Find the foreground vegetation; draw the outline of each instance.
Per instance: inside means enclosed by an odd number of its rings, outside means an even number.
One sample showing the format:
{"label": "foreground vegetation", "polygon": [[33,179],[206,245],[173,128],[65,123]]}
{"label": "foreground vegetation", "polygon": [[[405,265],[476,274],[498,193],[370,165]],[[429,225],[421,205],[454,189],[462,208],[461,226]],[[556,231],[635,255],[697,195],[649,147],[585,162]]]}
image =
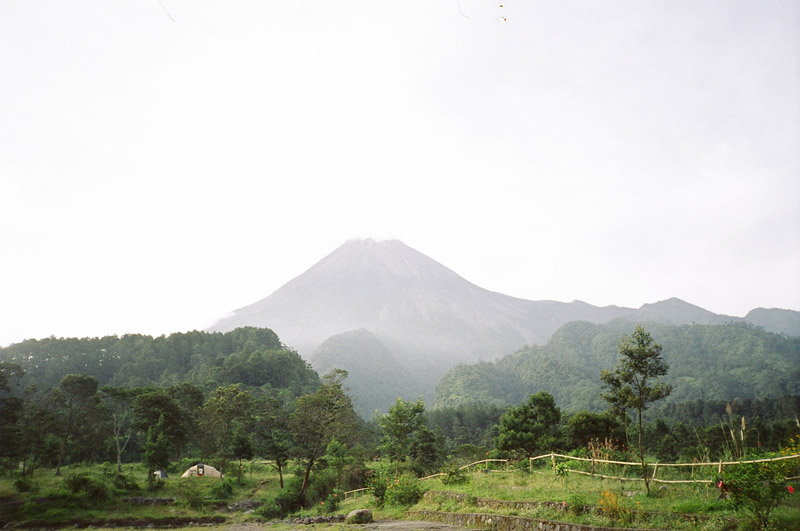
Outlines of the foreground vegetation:
{"label": "foreground vegetation", "polygon": [[[697,485],[671,485],[654,489],[654,495],[648,497],[641,485],[576,475],[561,475],[547,466],[529,471],[525,462],[506,471],[504,466],[483,465],[468,472],[451,467],[439,477],[421,480],[401,471],[397,475],[389,462],[374,462],[371,467],[368,490],[348,496],[343,492],[332,492],[326,499],[294,512],[294,516],[342,515],[355,508],[371,508],[377,519],[414,517],[414,511],[486,513],[579,523],[588,525],[664,529],[746,530],[757,528],[757,522],[746,509],[721,496],[713,481]],[[273,522],[282,516],[275,511],[285,493],[272,462],[249,461],[242,464],[244,472],[240,478],[179,478],[180,469],[170,474],[170,478],[149,483],[146,467],[136,464],[124,465],[121,475],[113,465],[66,466],[62,477],[56,477],[51,469],[40,469],[24,482],[7,474],[0,479],[3,525],[18,526],[93,525],[162,526],[195,523],[231,525],[235,523]],[[800,496],[789,495],[781,498],[770,519],[771,529],[800,529]],[[287,473],[286,483],[302,481],[302,468],[296,468],[296,475]],[[144,505],[146,499],[159,505]]]}
{"label": "foreground vegetation", "polygon": [[[337,369],[320,378],[296,353],[285,347],[269,329],[241,328],[227,334],[195,334],[153,340],[122,338],[123,345],[139,345],[142,372],[174,348],[183,354],[173,359],[188,380],[176,381],[161,373],[170,385],[104,386],[94,374],[63,374],[56,386],[45,389],[23,384],[30,378],[20,363],[0,361],[0,494],[3,523],[52,526],[62,524],[128,526],[206,524],[273,520],[299,514],[336,513],[365,505],[385,516],[402,517],[406,510],[488,511],[601,525],[725,529],[741,526],[798,528],[796,505],[787,478],[799,477],[798,459],[725,468],[695,466],[688,472],[697,483],[691,486],[660,483],[665,477],[686,480],[686,472],[661,466],[657,480],[655,463],[737,461],[750,457],[800,453],[800,423],[792,406],[799,398],[780,399],[779,417],[747,419],[729,403],[713,425],[667,424],[662,418],[646,421],[646,409],[671,393],[672,386],[664,381],[669,369],[659,344],[641,326],[619,342],[617,367],[598,374],[609,409],[601,414],[584,410],[564,415],[551,394],[539,390],[517,406],[466,405],[428,413],[421,398],[413,402],[397,399],[387,413],[368,422],[358,417],[344,383],[347,373]],[[593,474],[598,460],[635,461],[635,467],[621,471],[614,462],[605,479],[575,476],[589,471],[586,458]],[[508,468],[504,472],[465,474],[460,466],[487,458]],[[181,472],[198,463],[221,470],[225,478],[179,478]],[[528,470],[528,458],[558,450],[565,462],[537,462],[540,468]],[[47,360],[73,368],[79,354]],[[368,493],[365,498],[345,499],[353,491]],[[512,504],[486,501],[484,497],[516,502]],[[763,405],[750,402],[750,412]],[[626,480],[609,479],[622,473]]]}

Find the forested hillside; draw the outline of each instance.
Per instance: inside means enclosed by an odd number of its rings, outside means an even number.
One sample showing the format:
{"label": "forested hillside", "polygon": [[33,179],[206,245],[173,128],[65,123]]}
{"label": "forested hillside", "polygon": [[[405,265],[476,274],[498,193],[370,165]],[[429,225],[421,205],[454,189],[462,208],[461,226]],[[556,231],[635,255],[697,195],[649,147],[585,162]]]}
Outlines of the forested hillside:
{"label": "forested hillside", "polygon": [[[448,407],[475,402],[497,405],[518,404],[533,392],[545,391],[553,395],[558,405],[566,411],[600,411],[608,406],[601,397],[600,371],[616,366],[620,336],[632,332],[634,323],[614,321],[604,325],[581,322],[568,323],[558,330],[546,345],[526,347],[495,362],[458,366],[447,373],[437,386],[435,408]],[[701,399],[710,400],[756,399],[800,394],[800,338],[767,332],[761,328],[742,323],[673,326],[654,323],[646,325],[653,337],[663,348],[663,356],[671,368],[664,380],[675,388],[666,402],[684,402]]]}
{"label": "forested hillside", "polygon": [[226,333],[189,332],[157,337],[138,335],[111,336],[100,338],[51,338],[39,340],[29,340],[0,349],[0,361],[18,364],[25,374],[19,383],[22,389],[33,383],[41,390],[57,386],[66,374],[87,374],[95,377],[100,386],[109,385],[115,387],[166,387],[188,382],[208,391],[218,386],[237,383],[282,395],[286,400],[311,392],[319,386],[319,375],[295,352],[286,348],[272,330],[246,326]]}

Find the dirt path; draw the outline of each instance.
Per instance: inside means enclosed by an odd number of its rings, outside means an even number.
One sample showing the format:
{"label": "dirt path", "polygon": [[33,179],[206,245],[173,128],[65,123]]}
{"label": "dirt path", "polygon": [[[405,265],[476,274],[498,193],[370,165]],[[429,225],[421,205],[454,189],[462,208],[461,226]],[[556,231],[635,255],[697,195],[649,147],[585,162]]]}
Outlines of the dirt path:
{"label": "dirt path", "polygon": [[[374,531],[465,531],[465,528],[450,525],[437,522],[425,521],[399,520],[383,520],[367,524],[349,526],[355,531],[359,529]],[[237,525],[225,526],[225,529],[233,531],[255,531],[271,527],[271,524],[264,524],[251,523]],[[300,525],[296,529],[300,531],[308,527]]]}

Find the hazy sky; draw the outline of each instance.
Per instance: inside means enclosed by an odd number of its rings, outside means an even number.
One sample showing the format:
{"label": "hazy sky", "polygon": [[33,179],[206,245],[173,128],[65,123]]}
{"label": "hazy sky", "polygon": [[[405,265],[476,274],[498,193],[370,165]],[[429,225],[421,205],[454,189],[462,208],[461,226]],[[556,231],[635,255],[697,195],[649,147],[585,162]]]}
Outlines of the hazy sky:
{"label": "hazy sky", "polygon": [[759,0],[570,1],[498,0],[399,1],[0,0],[0,345],[35,337],[174,332],[205,327],[227,312],[264,298],[351,237],[398,238],[484,288],[523,298],[637,306],[675,296],[718,313],[742,316],[755,307],[800,308],[800,2]]}

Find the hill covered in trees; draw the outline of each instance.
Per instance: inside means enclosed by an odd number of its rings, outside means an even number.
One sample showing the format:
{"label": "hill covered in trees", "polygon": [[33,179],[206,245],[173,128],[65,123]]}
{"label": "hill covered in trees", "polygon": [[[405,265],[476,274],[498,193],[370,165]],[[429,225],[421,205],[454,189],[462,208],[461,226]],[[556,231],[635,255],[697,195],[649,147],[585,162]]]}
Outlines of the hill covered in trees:
{"label": "hill covered in trees", "polygon": [[[475,402],[500,406],[520,403],[533,392],[545,391],[553,395],[558,405],[566,411],[600,411],[608,407],[601,395],[600,371],[616,366],[620,336],[632,332],[634,323],[618,320],[602,325],[585,322],[568,323],[555,332],[546,345],[526,347],[497,361],[457,366],[444,376],[437,387],[434,408],[452,407]],[[653,337],[663,348],[663,355],[670,367],[664,381],[672,385],[674,390],[667,402],[710,400],[756,399],[800,394],[800,338],[772,333],[746,323],[732,323],[717,325],[684,325],[678,326],[652,323],[647,326]]]}
{"label": "hill covered in trees", "polygon": [[50,338],[38,340],[28,340],[0,349],[0,361],[19,365],[25,373],[18,385],[23,388],[33,384],[43,389],[57,386],[66,374],[84,374],[94,376],[100,386],[125,387],[167,387],[189,382],[207,391],[219,386],[238,383],[284,399],[290,399],[313,391],[320,386],[319,376],[296,352],[284,346],[273,330],[245,327],[224,333],[190,332],[157,337],[142,335],[109,336],[100,338]]}

